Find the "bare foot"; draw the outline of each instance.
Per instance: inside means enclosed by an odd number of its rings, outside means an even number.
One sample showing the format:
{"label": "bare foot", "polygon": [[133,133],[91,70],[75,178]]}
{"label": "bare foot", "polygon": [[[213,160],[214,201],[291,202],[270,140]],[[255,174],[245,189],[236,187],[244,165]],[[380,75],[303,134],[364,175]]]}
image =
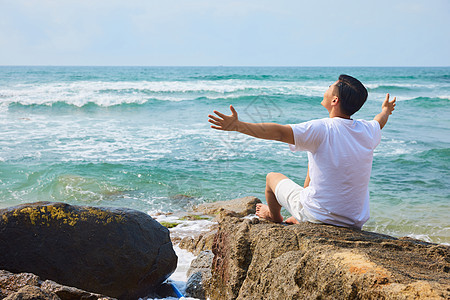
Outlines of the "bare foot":
{"label": "bare foot", "polygon": [[298,220],[291,216],[292,217],[290,217],[284,221],[287,223],[290,224],[299,224],[300,222]]}
{"label": "bare foot", "polygon": [[267,220],[275,222],[275,221],[272,217],[268,206],[260,203],[256,205],[256,215],[261,218],[263,218]]}

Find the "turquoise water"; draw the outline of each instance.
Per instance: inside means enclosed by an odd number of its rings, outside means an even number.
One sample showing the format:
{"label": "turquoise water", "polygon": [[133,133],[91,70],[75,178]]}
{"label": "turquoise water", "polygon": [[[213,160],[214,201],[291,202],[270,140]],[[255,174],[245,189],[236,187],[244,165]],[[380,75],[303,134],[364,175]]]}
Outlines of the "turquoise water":
{"label": "turquoise water", "polygon": [[228,113],[228,105],[233,104],[242,120],[260,122],[295,123],[328,116],[327,112],[320,104],[324,91],[342,72],[357,77],[369,88],[369,98],[364,107],[353,117],[372,119],[379,111],[386,92],[398,97],[398,106],[383,131],[382,141],[375,152],[370,188],[371,202],[371,217],[364,229],[399,236],[410,236],[439,243],[450,243],[449,211],[450,207],[449,159],[450,155],[450,68],[369,68],[217,67],[0,67],[0,207],[35,201],[61,201],[73,204],[123,206],[150,212],[185,210],[196,204],[251,195],[264,199],[265,174],[272,171],[281,172],[302,184],[307,170],[307,153],[291,153],[284,144],[256,139],[233,133],[210,130],[207,115],[216,110]]}

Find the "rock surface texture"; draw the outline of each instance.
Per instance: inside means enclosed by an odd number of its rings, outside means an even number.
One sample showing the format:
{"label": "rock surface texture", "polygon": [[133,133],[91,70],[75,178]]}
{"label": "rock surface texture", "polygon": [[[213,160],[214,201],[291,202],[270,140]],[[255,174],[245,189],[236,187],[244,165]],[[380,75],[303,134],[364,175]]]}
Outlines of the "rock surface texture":
{"label": "rock surface texture", "polygon": [[[121,299],[135,299],[148,295],[173,273],[177,264],[177,258],[172,246],[168,230],[146,214],[135,210],[114,208],[101,208],[74,206],[62,203],[39,202],[0,210],[0,268],[14,273],[29,272],[37,275],[41,278],[55,281],[61,284]],[[58,294],[57,290],[53,290],[54,294]]]}
{"label": "rock surface texture", "polygon": [[194,208],[194,211],[203,213],[209,215],[219,214],[219,212],[228,211],[228,212],[240,217],[244,217],[251,214],[255,214],[256,210],[256,204],[262,202],[257,198],[252,196],[248,196],[243,198],[239,198],[227,201],[219,201],[211,203],[202,204]]}
{"label": "rock surface texture", "polygon": [[[212,203],[207,203],[196,207],[193,211],[202,213],[206,215],[215,216],[214,222],[220,217],[228,216],[233,217],[244,217],[250,215],[255,214],[256,210],[256,204],[261,203],[261,202],[258,198],[251,196],[246,196],[248,197],[239,198],[227,201],[220,201]],[[183,249],[185,249],[197,255],[202,251],[212,249],[214,238],[217,232],[217,226],[213,224],[208,232],[205,232],[197,235],[185,237],[179,242],[178,246]]]}
{"label": "rock surface texture", "polygon": [[399,239],[384,235],[332,226],[307,223],[287,226],[266,221],[243,219],[227,215],[219,218],[219,225],[212,248],[214,255],[211,278],[205,287],[206,297],[213,299],[450,299],[450,247],[406,238]]}
{"label": "rock surface texture", "polygon": [[36,275],[29,273],[24,273],[14,274],[4,270],[0,270],[0,299],[24,299],[73,300],[112,300],[115,298],[110,298],[105,296],[88,292],[75,288],[61,285],[55,282],[49,280],[43,281]]}
{"label": "rock surface texture", "polygon": [[212,275],[211,270],[214,255],[210,250],[200,252],[197,258],[192,261],[189,269],[187,273],[188,279],[185,292],[186,296],[191,297],[202,299],[205,299],[204,283],[211,279]]}

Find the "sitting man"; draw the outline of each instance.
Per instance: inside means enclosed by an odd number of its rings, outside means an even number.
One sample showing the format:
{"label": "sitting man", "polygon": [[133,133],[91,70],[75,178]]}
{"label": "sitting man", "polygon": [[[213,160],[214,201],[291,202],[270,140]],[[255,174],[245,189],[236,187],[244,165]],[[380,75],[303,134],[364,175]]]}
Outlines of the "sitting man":
{"label": "sitting man", "polygon": [[359,80],[347,75],[340,75],[338,80],[327,88],[321,103],[328,111],[330,117],[292,125],[282,125],[274,123],[250,123],[239,121],[237,111],[230,105],[231,115],[226,115],[214,110],[215,115],[209,115],[211,127],[218,130],[235,131],[259,138],[279,141],[287,143],[292,151],[308,151],[308,173],[303,187],[295,183],[284,175],[279,173],[269,173],[266,178],[266,186],[265,193],[267,205],[258,204],[256,214],[260,217],[279,223],[283,221],[280,208],[285,207],[292,216],[286,223],[295,223],[306,221],[361,229],[363,225],[369,218],[369,193],[368,189],[374,150],[381,140],[381,131],[395,108],[396,97],[390,102],[387,94],[380,113],[371,121],[354,120],[350,117],[361,108],[367,99],[368,92]]}

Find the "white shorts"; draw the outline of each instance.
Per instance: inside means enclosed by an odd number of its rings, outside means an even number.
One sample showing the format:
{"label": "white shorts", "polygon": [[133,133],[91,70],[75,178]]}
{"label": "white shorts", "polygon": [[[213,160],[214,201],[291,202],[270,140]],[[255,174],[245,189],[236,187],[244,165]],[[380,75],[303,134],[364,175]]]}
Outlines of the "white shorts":
{"label": "white shorts", "polygon": [[291,180],[292,179],[285,178],[280,181],[277,185],[275,189],[275,196],[279,204],[283,207],[288,210],[291,215],[300,222],[308,221],[314,223],[322,223],[314,218],[304,207],[301,198],[303,197],[302,192],[305,189]]}

